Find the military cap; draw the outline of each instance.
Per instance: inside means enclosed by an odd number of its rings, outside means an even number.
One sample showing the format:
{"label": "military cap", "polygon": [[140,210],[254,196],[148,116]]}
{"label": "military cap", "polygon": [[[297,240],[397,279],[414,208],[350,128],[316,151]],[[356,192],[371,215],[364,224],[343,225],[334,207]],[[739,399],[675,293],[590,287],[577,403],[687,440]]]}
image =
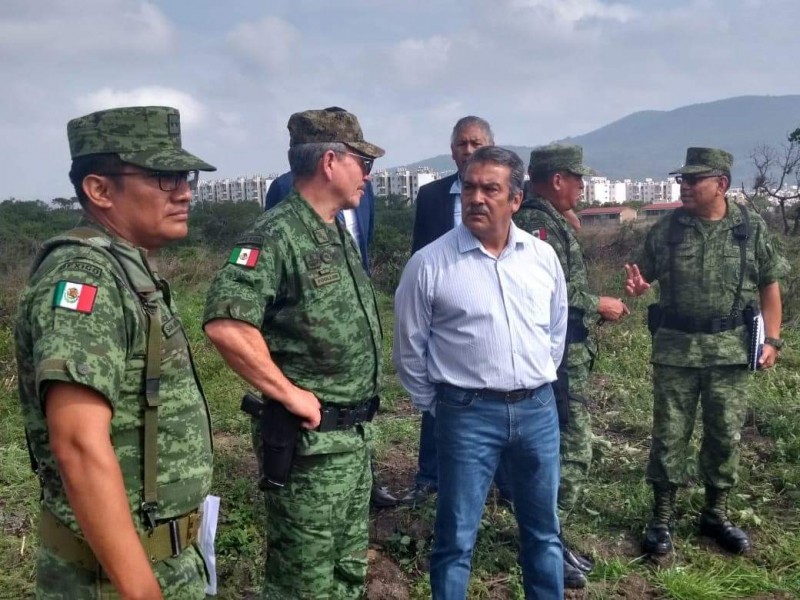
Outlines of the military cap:
{"label": "military cap", "polygon": [[583,149],[579,145],[551,144],[533,149],[530,156],[529,169],[531,176],[546,174],[562,171],[566,171],[581,176],[589,176],[595,173],[592,169],[583,164]]}
{"label": "military cap", "polygon": [[733,164],[733,156],[728,152],[720,149],[696,147],[691,147],[687,149],[685,163],[683,167],[674,171],[670,172],[670,175],[677,174],[697,174],[716,173],[729,175]]}
{"label": "military cap", "polygon": [[309,110],[292,114],[287,125],[290,133],[290,147],[308,143],[343,143],[365,156],[372,158],[378,158],[384,155],[385,151],[381,148],[365,141],[358,121],[355,115],[339,107],[331,107],[320,110]]}
{"label": "military cap", "polygon": [[161,171],[187,171],[191,170],[214,171],[215,167],[203,161],[182,148],[179,110],[174,108],[157,106],[118,108],[100,111],[70,120],[67,127],[71,155],[73,159],[91,154],[116,153],[123,161],[143,168]]}

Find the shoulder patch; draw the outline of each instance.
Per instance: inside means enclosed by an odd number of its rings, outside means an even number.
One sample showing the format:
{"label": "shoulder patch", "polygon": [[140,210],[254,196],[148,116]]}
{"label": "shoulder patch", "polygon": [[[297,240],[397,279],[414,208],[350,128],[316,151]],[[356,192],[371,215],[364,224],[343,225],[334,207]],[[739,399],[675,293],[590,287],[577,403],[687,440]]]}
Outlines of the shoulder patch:
{"label": "shoulder patch", "polygon": [[53,306],[87,314],[91,314],[93,309],[98,287],[92,285],[77,283],[62,280],[57,283],[53,300]]}
{"label": "shoulder patch", "polygon": [[539,228],[532,231],[531,234],[535,237],[545,242],[548,238],[548,232],[546,228]]}
{"label": "shoulder patch", "polygon": [[247,268],[254,268],[261,253],[260,249],[254,248],[237,246],[232,251],[229,257],[229,263],[246,267]]}

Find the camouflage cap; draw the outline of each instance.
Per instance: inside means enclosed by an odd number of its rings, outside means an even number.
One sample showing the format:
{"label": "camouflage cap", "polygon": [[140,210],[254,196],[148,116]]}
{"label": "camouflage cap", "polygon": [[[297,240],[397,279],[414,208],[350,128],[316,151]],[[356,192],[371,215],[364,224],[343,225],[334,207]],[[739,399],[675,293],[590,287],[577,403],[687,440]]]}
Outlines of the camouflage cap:
{"label": "camouflage cap", "polygon": [[309,110],[292,114],[287,124],[290,134],[290,147],[308,143],[341,143],[345,144],[361,154],[370,158],[378,158],[384,155],[385,151],[381,148],[365,141],[358,121],[355,115],[339,107],[330,107],[320,110]]}
{"label": "camouflage cap", "polygon": [[687,149],[685,163],[683,167],[674,171],[670,172],[670,175],[677,174],[695,174],[716,173],[730,175],[731,170],[733,163],[733,155],[726,151],[720,149],[696,147],[691,147]]}
{"label": "camouflage cap", "polygon": [[87,155],[103,153],[115,153],[125,162],[148,169],[163,171],[185,171],[192,170],[213,171],[217,169],[181,148],[180,111],[169,107],[149,106],[118,108],[100,111],[70,120],[67,127],[71,155],[73,159]]}
{"label": "camouflage cap", "polygon": [[581,176],[589,176],[595,174],[594,170],[583,164],[583,149],[579,145],[551,144],[533,149],[530,156],[529,169],[531,176],[548,174],[560,171],[566,171]]}

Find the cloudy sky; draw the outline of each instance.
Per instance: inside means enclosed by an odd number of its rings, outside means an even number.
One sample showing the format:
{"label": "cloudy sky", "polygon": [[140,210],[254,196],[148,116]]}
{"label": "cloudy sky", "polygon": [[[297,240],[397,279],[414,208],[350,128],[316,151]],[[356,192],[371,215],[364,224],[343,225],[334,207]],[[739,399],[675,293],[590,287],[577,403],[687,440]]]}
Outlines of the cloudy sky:
{"label": "cloudy sky", "polygon": [[489,119],[501,144],[533,145],[587,132],[641,109],[666,109],[738,95],[798,93],[797,62],[800,55],[800,2],[793,0],[345,0],[325,3],[307,0],[158,1],[124,0],[2,0],[0,7],[0,198],[43,199],[72,194],[67,177],[69,166],[66,123],[70,118],[115,105],[164,104],[180,108],[186,148],[219,167],[220,177],[285,171],[288,119],[293,111],[337,105],[357,113],[368,140],[388,149],[378,166],[395,166],[446,152],[453,122],[469,113]]}

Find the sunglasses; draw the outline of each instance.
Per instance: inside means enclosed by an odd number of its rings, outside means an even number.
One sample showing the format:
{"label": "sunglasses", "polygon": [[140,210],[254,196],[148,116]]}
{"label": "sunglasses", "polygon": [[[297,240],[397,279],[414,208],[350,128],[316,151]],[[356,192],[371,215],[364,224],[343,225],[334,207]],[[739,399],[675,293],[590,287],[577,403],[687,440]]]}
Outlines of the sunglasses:
{"label": "sunglasses", "polygon": [[199,178],[199,170],[191,170],[189,171],[153,171],[131,172],[119,172],[103,173],[102,175],[111,177],[132,176],[139,176],[158,180],[159,187],[162,191],[171,192],[176,190],[186,183],[192,192],[196,189]]}
{"label": "sunglasses", "polygon": [[679,175],[675,177],[676,183],[680,185],[685,182],[688,186],[693,186],[700,182],[701,180],[720,177],[719,175]]}
{"label": "sunglasses", "polygon": [[374,162],[373,158],[366,157],[362,155],[350,152],[344,152],[349,155],[358,158],[364,175],[369,175],[373,166]]}

